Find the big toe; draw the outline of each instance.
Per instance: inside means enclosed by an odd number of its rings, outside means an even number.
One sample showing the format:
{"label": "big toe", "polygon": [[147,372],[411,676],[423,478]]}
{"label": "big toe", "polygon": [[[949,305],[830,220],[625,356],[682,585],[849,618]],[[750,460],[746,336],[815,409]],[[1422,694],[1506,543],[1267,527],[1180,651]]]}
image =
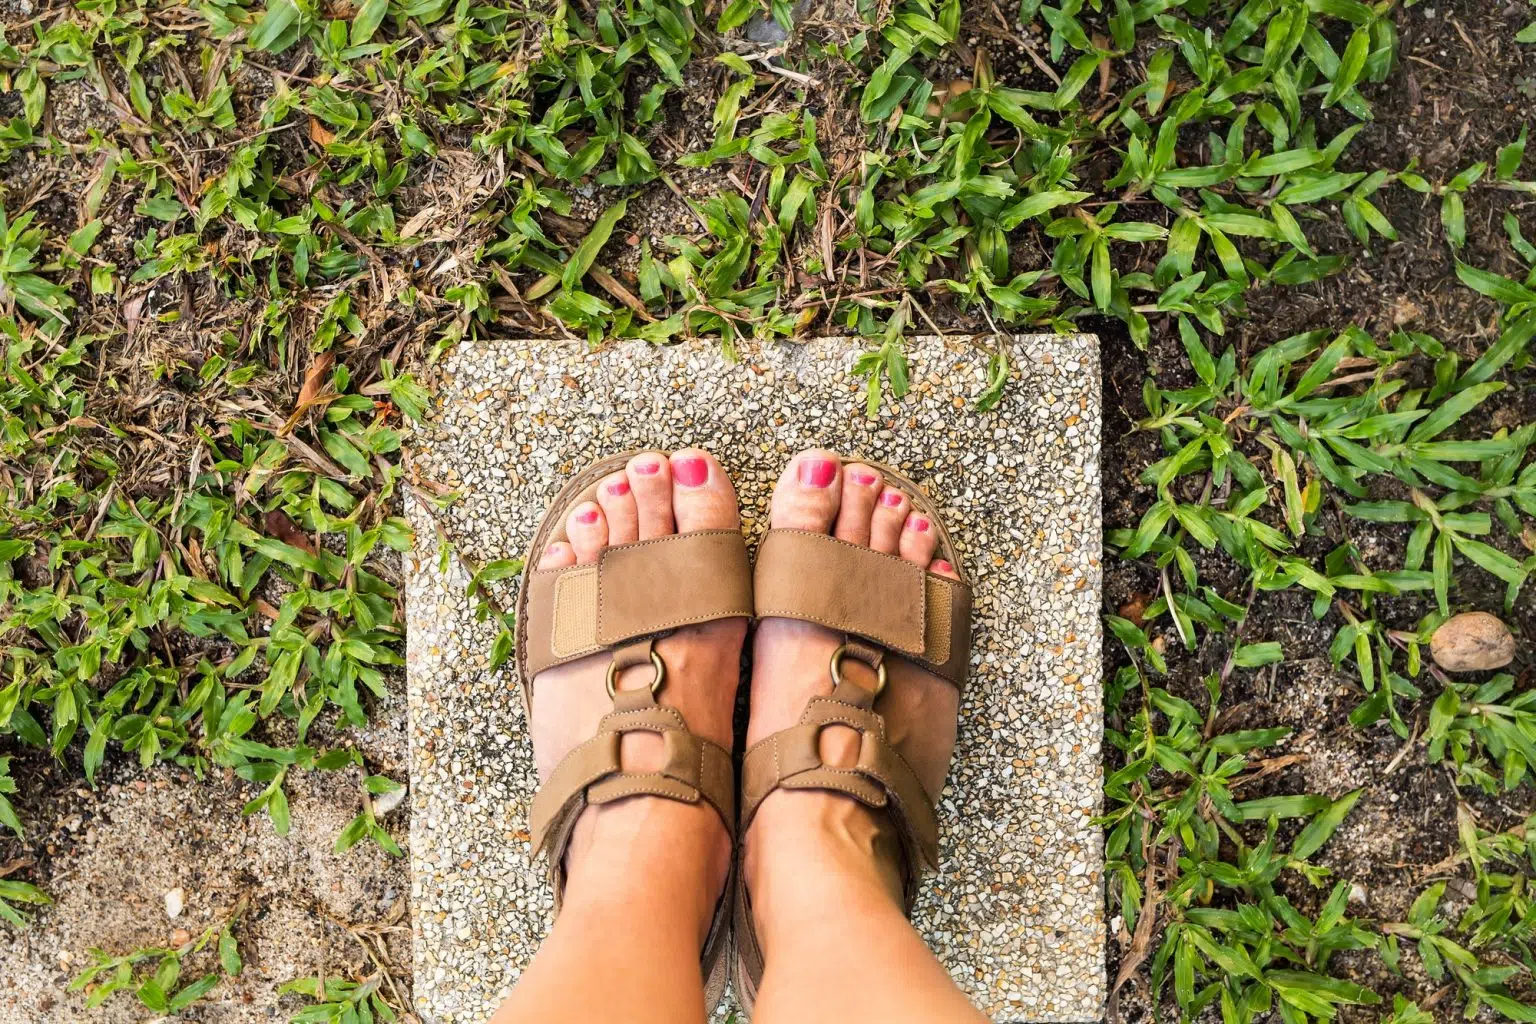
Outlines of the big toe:
{"label": "big toe", "polygon": [[841,499],[841,462],[835,454],[821,449],[811,449],[800,453],[790,460],[776,486],[770,505],[770,523],[773,528],[830,532],[836,519]]}
{"label": "big toe", "polygon": [[673,453],[670,458],[671,477],[673,486],[672,505],[677,531],[681,533],[702,530],[739,528],[739,517],[737,499],[734,489],[724,470],[714,457],[701,449],[685,449]]}

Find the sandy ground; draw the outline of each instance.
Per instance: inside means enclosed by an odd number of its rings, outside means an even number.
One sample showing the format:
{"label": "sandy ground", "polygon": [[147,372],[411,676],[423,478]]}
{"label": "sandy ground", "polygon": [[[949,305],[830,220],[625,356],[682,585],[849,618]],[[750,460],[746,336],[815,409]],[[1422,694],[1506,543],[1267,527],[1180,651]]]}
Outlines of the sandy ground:
{"label": "sandy ground", "polygon": [[[163,765],[141,773],[135,765],[95,793],[76,780],[47,818],[29,820],[29,834],[48,855],[47,890],[54,899],[22,933],[0,924],[0,1020],[10,1024],[122,1024],[160,1019],[129,992],[119,992],[98,1009],[86,1010],[86,994],[67,991],[70,979],[89,963],[92,946],[118,955],[140,947],[179,944],[221,923],[244,904],[233,930],[245,969],[174,1019],[224,1024],[286,1020],[306,1003],[298,997],[276,995],[282,983],[305,975],[360,977],[378,970],[362,944],[369,942],[409,997],[409,867],[366,841],[339,855],[332,852],[336,837],[359,809],[360,769],[296,774],[288,785],[293,828],[286,838],[277,835],[265,814],[246,818],[239,813],[256,788],[220,771],[203,782],[184,769]],[[370,729],[342,735],[364,751],[370,771],[404,780],[404,711],[402,698],[379,710]],[[185,962],[183,981],[194,980],[218,967],[212,948]],[[381,820],[403,846],[408,828],[408,799]],[[184,907],[174,919],[168,916],[166,896],[181,889]],[[78,778],[76,765],[53,768],[54,773]]]}

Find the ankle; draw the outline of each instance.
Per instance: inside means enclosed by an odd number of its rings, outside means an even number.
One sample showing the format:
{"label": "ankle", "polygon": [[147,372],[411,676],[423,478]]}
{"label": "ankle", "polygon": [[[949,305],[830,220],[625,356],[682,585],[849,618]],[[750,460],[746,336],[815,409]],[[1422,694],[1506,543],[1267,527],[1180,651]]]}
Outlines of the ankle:
{"label": "ankle", "polygon": [[754,819],[744,847],[743,870],[752,899],[754,916],[765,945],[771,944],[774,931],[795,929],[803,921],[825,914],[829,905],[892,905],[902,909],[903,899],[899,841],[887,817],[844,796],[822,792],[780,790],[765,800]]}
{"label": "ankle", "polygon": [[698,924],[700,942],[707,932],[725,884],[731,854],[729,837],[718,815],[706,804],[690,804],[654,797],[639,797],[587,809],[578,822],[565,857],[567,876],[563,900],[565,911],[605,907],[617,902],[631,906],[642,893],[657,897],[661,912],[676,913]]}

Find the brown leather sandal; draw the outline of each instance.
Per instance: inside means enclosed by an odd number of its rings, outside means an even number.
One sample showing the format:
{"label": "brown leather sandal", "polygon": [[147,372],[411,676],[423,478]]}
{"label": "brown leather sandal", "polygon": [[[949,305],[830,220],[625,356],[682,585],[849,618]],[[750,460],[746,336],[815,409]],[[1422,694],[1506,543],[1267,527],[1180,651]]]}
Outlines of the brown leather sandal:
{"label": "brown leather sandal", "polygon": [[[533,678],[546,669],[607,650],[613,653],[604,684],[615,709],[601,720],[596,736],[571,750],[542,783],[531,808],[529,825],[535,852],[547,855],[558,913],[565,880],[563,859],[577,820],[585,808],[642,794],[693,803],[703,800],[717,811],[735,843],[735,779],[731,751],[692,733],[680,712],[655,701],[665,682],[666,666],[653,641],[681,626],[752,614],[752,586],[745,542],[738,529],[696,531],[608,547],[593,564],[534,571],[539,553],[554,541],[568,540],[563,523],[572,506],[592,498],[601,479],[623,467],[635,452],[604,458],[574,477],[557,496],[533,536],[518,597],[516,659],[525,708],[530,722]],[[701,955],[708,1009],[724,994],[731,882],[728,878]],[[620,737],[631,730],[658,733],[663,737],[668,762],[657,772],[625,771],[620,758]],[[649,664],[654,674],[648,687],[616,688],[617,677],[625,670]]]}
{"label": "brown leather sandal", "polygon": [[[906,493],[916,510],[929,517],[938,532],[938,555],[951,563],[962,580],[948,579],[902,558],[811,531],[769,529],[758,551],[754,575],[754,602],[758,618],[782,617],[814,622],[847,635],[830,661],[831,695],[810,699],[797,725],[760,740],[746,751],[742,767],[740,835],[744,835],[762,801],[776,789],[820,789],[844,794],[871,808],[885,809],[897,835],[906,911],[910,912],[922,869],[938,869],[938,826],[934,805],[937,794],[927,793],[899,744],[890,742],[878,703],[887,686],[887,659],[905,660],[962,687],[969,662],[971,586],[935,506],[909,478],[877,461],[843,458],[879,468],[889,484]],[[750,1012],[764,966],[742,870],[736,870],[734,986],[739,1003]],[[862,734],[856,765],[836,768],[822,763],[819,751],[820,730],[831,724],[850,726]],[[876,675],[874,691],[843,678],[842,665],[849,658],[866,664]]]}

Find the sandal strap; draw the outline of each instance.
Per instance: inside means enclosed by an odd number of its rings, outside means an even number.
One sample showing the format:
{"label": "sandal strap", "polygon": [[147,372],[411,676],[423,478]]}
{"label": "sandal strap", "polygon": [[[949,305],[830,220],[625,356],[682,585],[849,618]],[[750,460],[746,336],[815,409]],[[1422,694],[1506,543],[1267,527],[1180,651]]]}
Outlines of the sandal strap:
{"label": "sandal strap", "polygon": [[961,687],[969,661],[971,590],[964,582],[940,576],[902,558],[811,531],[772,529],[765,536],[756,559],[753,602],[758,617],[783,617],[809,621],[880,644]]}
{"label": "sandal strap", "polygon": [[[776,789],[820,789],[844,794],[872,808],[885,810],[901,844],[904,901],[910,911],[920,868],[938,869],[938,825],[933,803],[910,765],[886,737],[884,717],[871,709],[876,693],[851,682],[839,682],[830,696],[810,699],[797,725],[764,738],[746,751],[742,767],[742,813],[739,831],[744,834],[762,801]],[[765,965],[743,872],[738,865],[735,875],[734,926],[738,962],[737,993],[751,1004]],[[844,768],[825,765],[819,754],[820,731],[832,724],[852,727],[862,734],[856,765]]]}
{"label": "sandal strap", "polygon": [[[883,716],[871,709],[874,693],[852,682],[839,683],[830,696],[810,699],[797,725],[768,736],[748,749],[743,759],[740,831],[745,832],[762,801],[776,789],[821,789],[845,794],[869,807],[886,810],[898,830],[910,865],[938,869],[938,824],[933,801],[908,762],[888,740]],[[857,762],[849,768],[825,765],[818,750],[821,731],[829,725],[844,725],[859,731],[861,738]]]}
{"label": "sandal strap", "polygon": [[544,670],[646,636],[653,636],[687,625],[734,617],[750,617],[753,611],[751,578],[744,539],[738,530],[726,529],[689,532],[604,549],[597,563],[530,572],[527,581],[524,673],[528,681]]}
{"label": "sandal strap", "polygon": [[[734,840],[735,810],[734,768],[730,753],[717,744],[691,733],[678,710],[656,704],[647,689],[618,691],[614,710],[600,721],[596,736],[568,752],[537,792],[528,816],[534,851],[547,853],[553,867],[561,863],[572,825],[586,807],[640,795],[657,796],[689,803],[706,802],[716,810]],[[627,771],[621,766],[620,747],[623,734],[638,731],[661,734],[667,759],[659,770],[646,772]]]}

